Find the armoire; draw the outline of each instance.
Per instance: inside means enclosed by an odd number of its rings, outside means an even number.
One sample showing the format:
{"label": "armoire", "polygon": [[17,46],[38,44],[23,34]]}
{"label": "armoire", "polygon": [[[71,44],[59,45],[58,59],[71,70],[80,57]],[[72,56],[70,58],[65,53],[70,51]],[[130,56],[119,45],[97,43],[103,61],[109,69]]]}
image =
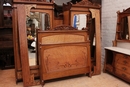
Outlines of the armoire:
{"label": "armoire", "polygon": [[[47,67],[43,67],[47,60],[41,59],[44,58],[45,52],[47,53],[45,49],[56,47],[60,47],[61,45],[61,48],[56,48],[62,51],[66,45],[65,49],[67,49],[67,47],[75,49],[76,46],[80,47],[76,49],[80,49],[84,52],[78,51],[75,54],[75,50],[71,50],[72,54],[68,53],[72,56],[68,56],[65,51],[67,50],[63,50],[63,52],[58,51],[60,54],[65,56],[71,58],[69,59],[74,58],[74,54],[80,57],[85,55],[77,55],[78,54],[84,54],[88,56],[84,58],[88,58],[86,64],[87,62],[87,67],[86,66],[85,62],[83,66],[80,66],[83,72],[75,73],[80,69],[76,69],[75,68],[76,72],[72,71],[71,71],[69,63],[65,63],[64,69],[67,66],[69,70],[65,69],[61,72],[67,72],[62,76],[59,75],[57,78],[79,74],[83,74],[84,73],[89,74],[89,76],[98,75],[101,73],[101,47],[100,26],[100,10],[101,6],[99,4],[90,2],[89,0],[83,0],[75,4],[69,2],[66,4],[64,4],[58,8],[59,6],[55,4],[53,0],[49,1],[43,0],[13,0],[12,9],[13,7],[13,41],[14,47],[15,67],[16,83],[22,80],[23,82],[24,87],[32,86],[35,85],[44,84],[43,80],[38,79],[43,75],[43,79],[44,79],[44,71]],[[76,28],[72,27],[74,18],[73,20],[74,15],[78,15],[79,14],[86,14],[86,27],[83,27],[80,31]],[[30,63],[28,51],[28,39],[36,42],[35,53],[36,53],[35,57],[35,65],[30,65]],[[58,40],[63,37],[58,37],[55,35],[63,35],[65,39],[66,37],[68,42],[72,40],[70,40],[71,36],[73,38],[71,44],[70,42],[62,43],[57,43],[52,45],[54,38]],[[45,36],[49,36],[50,34],[49,41],[51,39],[50,44],[42,44],[46,41],[48,41],[47,37]],[[54,50],[48,51],[54,55],[56,51]],[[47,78],[52,79],[56,77],[53,76],[58,76],[56,75],[52,75],[53,78],[49,77]],[[30,27],[31,29],[31,33],[33,32],[33,35],[32,35],[30,35]],[[53,74],[48,74],[48,73],[52,73],[52,71],[49,72],[45,74],[51,75]],[[80,40],[82,42],[75,42],[76,40]],[[30,18],[34,18],[35,16],[35,21]],[[68,35],[69,33],[69,38],[64,35]],[[41,20],[43,16],[45,20]],[[34,35],[36,37],[36,41],[33,36]],[[59,70],[55,70],[54,73],[58,71]],[[51,68],[52,67],[55,68],[52,64]],[[89,67],[87,70],[85,69],[88,67]],[[60,12],[58,12],[59,10],[60,8]],[[43,43],[42,42],[41,40],[43,40]],[[60,61],[64,62],[63,60]],[[52,63],[53,64],[53,61],[51,61]],[[75,38],[73,37],[76,36]],[[82,35],[82,40],[81,38]],[[48,55],[47,58],[49,57]],[[49,63],[51,62],[46,62]],[[72,74],[67,74],[70,73]]]}
{"label": "armoire", "polygon": [[[5,0],[7,1],[1,0],[0,3],[0,13],[1,11],[0,17],[0,21],[1,19],[0,24],[0,69],[7,69],[14,68],[14,59],[13,44],[13,36],[12,21],[12,7],[10,5],[13,3],[9,0]],[[5,4],[7,3],[11,4],[9,5]]]}

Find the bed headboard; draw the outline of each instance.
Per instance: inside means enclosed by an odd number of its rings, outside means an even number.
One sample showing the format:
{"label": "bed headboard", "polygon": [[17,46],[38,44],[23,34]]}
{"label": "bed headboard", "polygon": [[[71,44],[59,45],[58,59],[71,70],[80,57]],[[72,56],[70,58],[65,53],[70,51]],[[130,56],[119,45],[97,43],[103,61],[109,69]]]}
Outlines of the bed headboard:
{"label": "bed headboard", "polygon": [[[54,44],[69,43],[75,43],[86,42],[90,42],[89,39],[88,35],[88,31],[86,30],[77,30],[77,29],[70,26],[62,25],[60,26],[58,26],[52,29],[45,31],[41,30],[37,30],[37,39],[36,43],[37,41],[36,46],[37,51],[36,55],[37,53],[37,58],[40,58],[39,57],[39,53],[40,49],[39,49],[41,44]],[[39,64],[39,62],[36,63]],[[40,59],[38,59],[36,59],[38,60]]]}

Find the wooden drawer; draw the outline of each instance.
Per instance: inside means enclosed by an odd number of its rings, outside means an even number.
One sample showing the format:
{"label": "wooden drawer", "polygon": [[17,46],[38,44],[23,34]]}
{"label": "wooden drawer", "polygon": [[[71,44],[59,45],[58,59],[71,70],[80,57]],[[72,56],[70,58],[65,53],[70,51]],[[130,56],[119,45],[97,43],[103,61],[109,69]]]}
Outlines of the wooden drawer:
{"label": "wooden drawer", "polygon": [[130,56],[122,54],[117,53],[115,56],[115,63],[119,63],[130,67]]}
{"label": "wooden drawer", "polygon": [[130,83],[130,74],[128,74],[118,69],[116,69],[115,71],[115,75],[116,74],[122,78],[127,80],[128,82],[128,79]]}
{"label": "wooden drawer", "polygon": [[128,66],[117,63],[115,64],[115,68],[121,70],[123,72],[130,74],[130,70]]}

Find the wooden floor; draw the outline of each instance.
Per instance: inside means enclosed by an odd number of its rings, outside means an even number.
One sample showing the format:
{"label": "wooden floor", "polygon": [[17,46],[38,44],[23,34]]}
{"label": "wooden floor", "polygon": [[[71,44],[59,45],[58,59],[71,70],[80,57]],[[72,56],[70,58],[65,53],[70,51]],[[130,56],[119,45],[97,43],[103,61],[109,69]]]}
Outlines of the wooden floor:
{"label": "wooden floor", "polygon": [[[87,76],[83,75],[74,77],[61,79],[53,81],[48,81],[46,82],[44,87],[130,87],[130,84],[127,83],[107,73],[101,73],[101,75],[92,76],[91,78]],[[14,69],[9,69],[7,70],[0,70],[0,87],[23,87],[23,83],[21,82],[20,81],[17,85],[15,82],[15,76]],[[37,86],[31,86],[34,87],[41,87],[41,85]]]}

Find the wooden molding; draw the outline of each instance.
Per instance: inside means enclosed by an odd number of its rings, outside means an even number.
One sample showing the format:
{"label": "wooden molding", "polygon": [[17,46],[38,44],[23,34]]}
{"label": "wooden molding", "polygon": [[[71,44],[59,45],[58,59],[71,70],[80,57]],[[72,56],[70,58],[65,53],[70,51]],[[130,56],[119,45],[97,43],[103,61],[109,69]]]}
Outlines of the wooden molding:
{"label": "wooden molding", "polygon": [[88,0],[83,0],[79,2],[74,5],[94,5]]}
{"label": "wooden molding", "polygon": [[63,25],[60,25],[62,26],[58,26],[52,29],[55,30],[77,30],[77,29],[71,26],[65,25],[67,26]]}

